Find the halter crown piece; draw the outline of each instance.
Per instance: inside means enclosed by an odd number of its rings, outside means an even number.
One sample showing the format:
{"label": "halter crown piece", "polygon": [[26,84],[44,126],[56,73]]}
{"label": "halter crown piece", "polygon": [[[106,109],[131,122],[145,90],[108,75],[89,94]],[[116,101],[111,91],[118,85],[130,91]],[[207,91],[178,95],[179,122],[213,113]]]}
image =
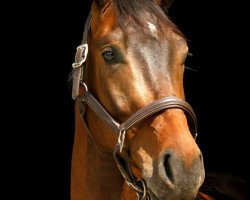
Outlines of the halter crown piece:
{"label": "halter crown piece", "polygon": [[[147,105],[139,110],[131,116],[124,122],[120,124],[111,116],[95,98],[88,90],[87,84],[84,81],[84,70],[86,61],[88,54],[88,46],[87,41],[88,33],[90,29],[91,17],[91,13],[90,13],[85,24],[85,26],[82,43],[81,45],[77,47],[77,51],[75,57],[75,61],[72,65],[73,69],[73,75],[72,98],[79,102],[80,112],[83,120],[83,124],[89,136],[93,139],[93,137],[86,123],[85,108],[86,105],[105,123],[110,127],[117,136],[117,144],[114,150],[113,155],[119,170],[124,178],[127,184],[134,189],[137,194],[139,200],[150,200],[150,196],[147,189],[146,182],[142,179],[137,179],[131,170],[130,159],[129,155],[125,149],[124,144],[126,133],[131,127],[156,113],[157,113],[163,110],[172,109],[176,108],[184,111],[188,118],[190,123],[189,128],[195,139],[197,136],[197,123],[196,116],[191,106],[185,101],[179,98],[175,97],[166,97],[155,101]],[[84,94],[80,97],[79,92],[80,86],[84,88]]]}

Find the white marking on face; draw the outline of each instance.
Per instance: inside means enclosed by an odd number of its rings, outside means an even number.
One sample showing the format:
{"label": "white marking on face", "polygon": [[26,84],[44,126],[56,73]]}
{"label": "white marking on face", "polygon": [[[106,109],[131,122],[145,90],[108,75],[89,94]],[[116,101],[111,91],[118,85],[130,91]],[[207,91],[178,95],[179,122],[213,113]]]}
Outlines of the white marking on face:
{"label": "white marking on face", "polygon": [[157,30],[155,25],[150,22],[147,22],[148,26],[149,29],[152,35],[156,37]]}
{"label": "white marking on face", "polygon": [[153,160],[147,152],[141,147],[138,151],[138,153],[140,156],[143,162],[142,164],[143,176],[144,178],[148,178],[152,177],[153,173]]}

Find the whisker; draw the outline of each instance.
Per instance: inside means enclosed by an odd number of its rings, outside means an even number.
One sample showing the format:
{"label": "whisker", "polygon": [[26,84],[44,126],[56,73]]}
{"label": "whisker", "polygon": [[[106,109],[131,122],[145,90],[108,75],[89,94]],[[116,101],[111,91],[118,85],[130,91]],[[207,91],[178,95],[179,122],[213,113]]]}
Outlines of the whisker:
{"label": "whisker", "polygon": [[187,67],[185,65],[185,69],[196,72],[198,72],[200,71],[189,67]]}

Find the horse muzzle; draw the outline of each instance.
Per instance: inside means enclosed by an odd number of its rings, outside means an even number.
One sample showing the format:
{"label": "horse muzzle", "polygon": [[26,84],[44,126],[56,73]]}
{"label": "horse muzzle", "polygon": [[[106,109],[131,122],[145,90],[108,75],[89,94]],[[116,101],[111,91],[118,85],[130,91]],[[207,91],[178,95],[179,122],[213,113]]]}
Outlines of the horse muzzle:
{"label": "horse muzzle", "polygon": [[154,165],[153,176],[145,178],[150,195],[152,200],[190,200],[195,199],[198,191],[204,180],[205,174],[202,155],[200,152],[196,156],[192,158],[192,161],[189,167],[186,167],[186,164],[183,158],[175,153],[173,150],[167,150],[160,155],[158,160]]}

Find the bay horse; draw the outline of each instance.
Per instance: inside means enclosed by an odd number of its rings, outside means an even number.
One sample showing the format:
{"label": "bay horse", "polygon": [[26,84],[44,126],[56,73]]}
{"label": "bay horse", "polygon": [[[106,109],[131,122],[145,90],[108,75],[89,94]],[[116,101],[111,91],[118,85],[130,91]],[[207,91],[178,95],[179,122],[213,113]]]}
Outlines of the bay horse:
{"label": "bay horse", "polygon": [[71,184],[71,200],[134,200],[138,199],[155,200],[190,200],[195,198],[204,180],[205,175],[202,154],[195,141],[197,130],[196,116],[192,108],[185,100],[183,84],[184,64],[188,51],[187,41],[175,25],[170,21],[165,12],[171,5],[172,0],[93,0],[90,14],[86,22],[82,44],[78,47],[73,68],[73,77],[72,97],[76,100],[75,111],[75,132],[72,159]]}

